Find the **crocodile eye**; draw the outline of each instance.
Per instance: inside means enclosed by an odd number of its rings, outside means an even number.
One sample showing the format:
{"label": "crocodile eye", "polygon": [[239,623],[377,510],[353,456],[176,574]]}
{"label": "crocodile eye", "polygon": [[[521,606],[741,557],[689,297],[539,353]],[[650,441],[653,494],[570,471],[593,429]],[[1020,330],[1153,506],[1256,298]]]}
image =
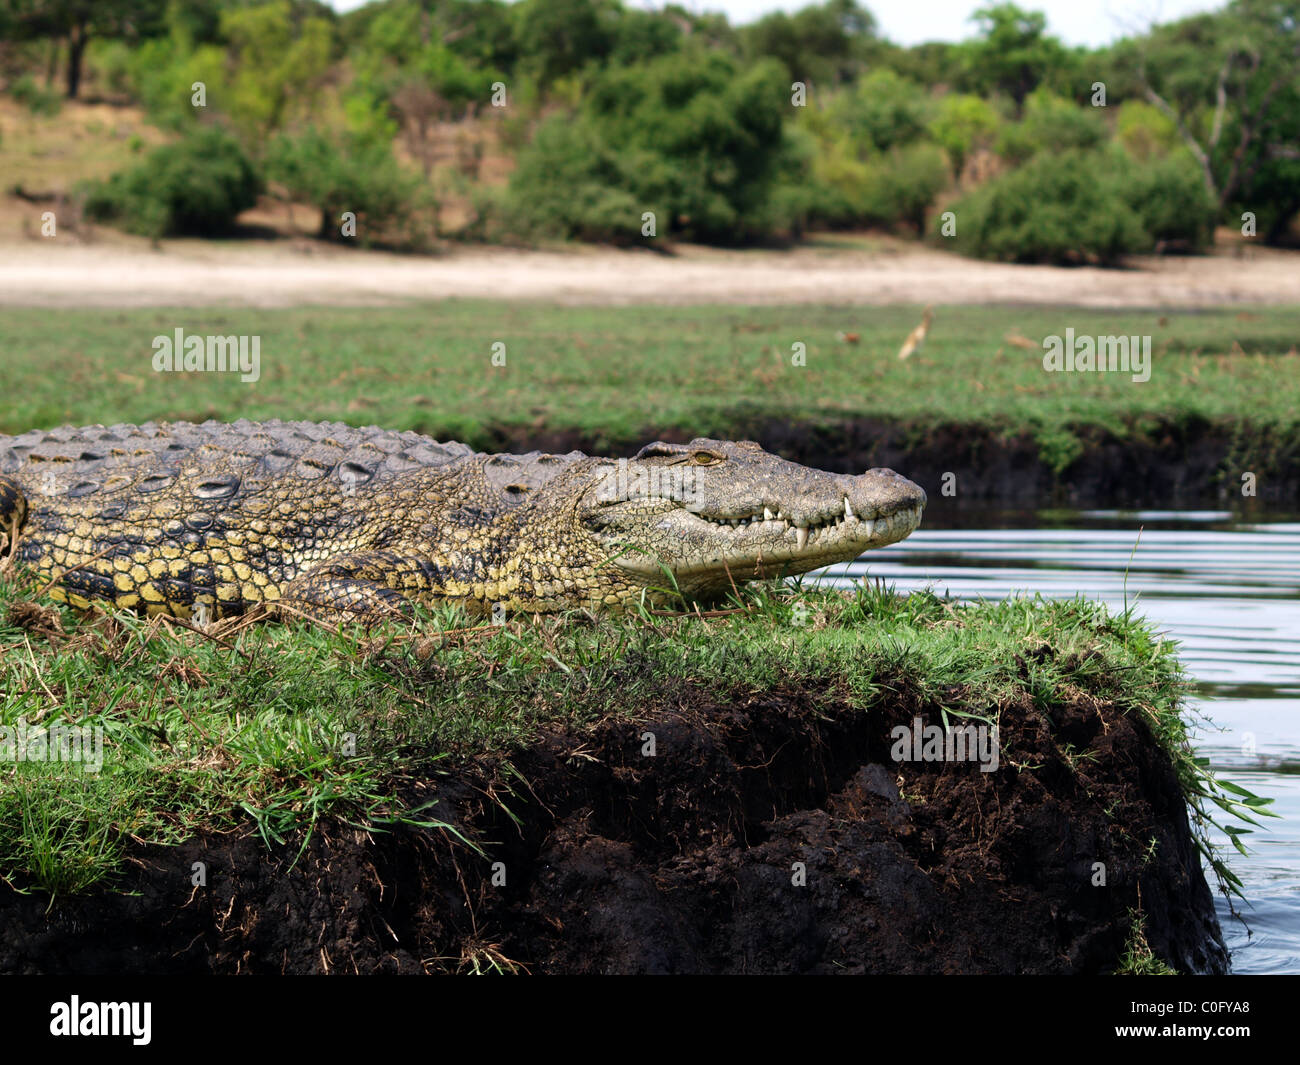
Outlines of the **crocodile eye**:
{"label": "crocodile eye", "polygon": [[708,466],[717,464],[725,461],[725,457],[716,453],[705,451],[697,451],[692,453],[691,460],[693,464],[703,466]]}

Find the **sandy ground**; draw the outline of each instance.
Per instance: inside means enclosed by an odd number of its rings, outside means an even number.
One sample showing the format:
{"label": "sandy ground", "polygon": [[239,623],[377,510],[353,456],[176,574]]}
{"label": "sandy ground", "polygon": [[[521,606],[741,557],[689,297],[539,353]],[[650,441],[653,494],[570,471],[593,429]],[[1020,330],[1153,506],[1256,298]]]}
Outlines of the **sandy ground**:
{"label": "sandy ground", "polygon": [[52,244],[34,240],[0,246],[0,305],[50,308],[225,305],[272,307],[311,304],[367,305],[451,298],[536,300],[573,305],[730,303],[739,304],[999,303],[1172,308],[1236,304],[1300,303],[1300,254],[1253,248],[1197,258],[1146,258],[1123,270],[1021,266],[976,262],[911,244],[885,243],[874,251],[814,246],[790,251],[724,251],[694,247],[680,248],[674,255],[595,248],[555,251],[461,248],[428,258],[331,247],[305,241],[221,243],[174,241],[153,249],[144,243]]}

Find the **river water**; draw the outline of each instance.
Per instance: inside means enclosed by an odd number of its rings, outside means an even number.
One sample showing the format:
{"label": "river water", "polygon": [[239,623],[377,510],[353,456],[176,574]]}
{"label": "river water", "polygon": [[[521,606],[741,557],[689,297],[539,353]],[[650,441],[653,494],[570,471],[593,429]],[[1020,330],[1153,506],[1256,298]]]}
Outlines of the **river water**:
{"label": "river water", "polygon": [[1128,600],[1179,644],[1181,657],[1197,688],[1188,708],[1197,724],[1194,745],[1230,780],[1274,801],[1272,807],[1283,819],[1261,818],[1263,829],[1246,838],[1248,858],[1227,849],[1230,866],[1242,880],[1246,903],[1235,902],[1236,917],[1222,897],[1215,899],[1235,973],[1300,973],[1300,519],[1256,520],[1216,511],[1176,512],[1059,511],[962,513],[959,527],[943,527],[930,508],[923,527],[906,540],[821,574],[838,585],[868,576],[905,591],[929,587],[961,599],[998,598],[1021,593],[1065,598],[1080,593],[1123,610],[1126,572]]}

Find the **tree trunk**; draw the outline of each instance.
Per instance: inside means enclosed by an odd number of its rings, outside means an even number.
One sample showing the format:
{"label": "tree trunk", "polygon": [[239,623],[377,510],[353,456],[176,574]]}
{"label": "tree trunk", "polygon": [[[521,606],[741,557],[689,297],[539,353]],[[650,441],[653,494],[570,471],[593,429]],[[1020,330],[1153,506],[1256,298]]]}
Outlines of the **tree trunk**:
{"label": "tree trunk", "polygon": [[66,71],[67,89],[67,99],[77,99],[82,73],[82,60],[87,41],[84,23],[74,23],[70,31],[68,39],[68,59]]}

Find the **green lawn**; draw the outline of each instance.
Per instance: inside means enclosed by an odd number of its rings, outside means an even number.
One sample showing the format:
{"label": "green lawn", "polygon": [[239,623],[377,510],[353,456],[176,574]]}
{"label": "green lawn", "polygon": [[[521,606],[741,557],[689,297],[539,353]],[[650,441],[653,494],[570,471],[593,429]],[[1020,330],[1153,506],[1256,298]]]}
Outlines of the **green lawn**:
{"label": "green lawn", "polygon": [[[755,430],[777,418],[829,424],[851,417],[876,416],[923,428],[939,423],[978,423],[1034,432],[1047,446],[1078,425],[1104,426],[1120,434],[1142,430],[1149,420],[1201,418],[1248,427],[1295,427],[1300,409],[1300,308],[1150,313],[984,307],[939,307],[925,345],[907,361],[897,359],[898,347],[920,318],[920,308],[702,307],[557,308],[531,304],[454,301],[384,309],[50,311],[0,309],[0,368],[7,398],[0,415],[0,433],[71,423],[244,417],[334,419],[428,432],[483,447],[493,426],[575,431],[599,445],[620,449],[661,428],[724,436]],[[188,334],[261,336],[261,380],[244,385],[234,375],[154,373],[151,339],[179,327]],[[1123,373],[1046,373],[1038,344],[1071,328],[1079,335],[1150,335],[1153,349],[1150,380],[1139,384]],[[491,365],[495,342],[505,344],[506,367]],[[806,345],[806,366],[791,365],[795,343]],[[1008,334],[1031,340],[1031,350],[1007,341]],[[860,335],[857,344],[838,339],[840,333]]]}

